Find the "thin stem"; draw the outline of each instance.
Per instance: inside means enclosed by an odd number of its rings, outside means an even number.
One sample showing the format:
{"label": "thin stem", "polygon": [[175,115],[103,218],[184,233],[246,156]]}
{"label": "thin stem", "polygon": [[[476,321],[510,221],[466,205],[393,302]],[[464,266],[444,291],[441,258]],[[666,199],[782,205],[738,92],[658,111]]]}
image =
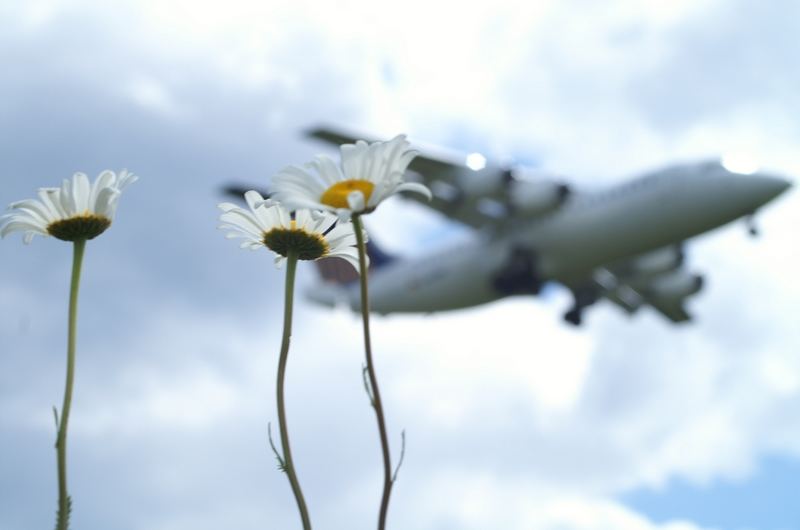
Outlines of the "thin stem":
{"label": "thin stem", "polygon": [[366,261],[366,247],[360,215],[354,215],[352,219],[357,240],[359,258],[361,301],[361,310],[362,314],[366,361],[366,369],[369,379],[370,395],[376,415],[380,437],[383,460],[384,476],[384,485],[379,514],[378,529],[385,530],[389,501],[393,483],[393,477],[389,444],[384,414],[372,356],[369,323],[368,273]]}
{"label": "thin stem", "polygon": [[283,464],[296,500],[301,517],[304,530],[311,530],[311,524],[305,501],[296,474],[290,448],[285,409],[284,394],[284,382],[290,342],[292,324],[293,296],[295,276],[297,261],[297,251],[293,249],[288,251],[285,290],[284,327],[279,362],[277,380],[277,403],[281,443],[283,451]]}
{"label": "thin stem", "polygon": [[71,499],[68,494],[67,485],[67,465],[66,461],[67,431],[72,399],[75,363],[77,309],[78,296],[82,264],[86,240],[76,240],[74,244],[73,262],[69,303],[68,332],[67,364],[65,390],[60,418],[57,417],[58,431],[56,444],[57,456],[59,497],[56,530],[67,530],[69,525],[69,518],[71,510]]}

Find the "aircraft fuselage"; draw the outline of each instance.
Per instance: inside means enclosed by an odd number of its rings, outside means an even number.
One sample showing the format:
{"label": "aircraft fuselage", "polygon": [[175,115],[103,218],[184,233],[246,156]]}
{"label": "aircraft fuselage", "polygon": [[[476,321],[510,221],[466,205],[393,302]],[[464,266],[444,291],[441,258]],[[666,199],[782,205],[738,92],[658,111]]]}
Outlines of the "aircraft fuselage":
{"label": "aircraft fuselage", "polygon": [[[553,281],[574,285],[589,277],[596,268],[681,242],[750,214],[785,190],[789,184],[783,179],[763,174],[744,175],[729,172],[717,163],[709,162],[670,168],[622,183],[602,191],[572,193],[560,207],[547,214],[531,218],[509,218],[500,222],[495,229],[477,235],[476,240],[412,260],[397,260],[374,272],[370,278],[370,304],[373,311],[380,313],[403,312],[435,312],[479,305],[516,293],[536,293],[542,282]],[[348,288],[348,304],[356,310],[360,306],[357,288]]]}

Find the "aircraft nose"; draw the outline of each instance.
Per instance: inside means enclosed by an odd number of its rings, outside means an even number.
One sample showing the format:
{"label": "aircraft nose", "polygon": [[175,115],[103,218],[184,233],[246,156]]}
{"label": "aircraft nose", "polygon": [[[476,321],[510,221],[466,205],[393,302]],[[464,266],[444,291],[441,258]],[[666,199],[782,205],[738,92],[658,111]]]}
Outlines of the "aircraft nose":
{"label": "aircraft nose", "polygon": [[748,176],[747,191],[752,200],[756,201],[760,204],[765,204],[781,194],[791,187],[792,183],[783,177],[761,173]]}
{"label": "aircraft nose", "polygon": [[777,197],[791,187],[791,182],[784,178],[772,175],[762,175],[760,179],[762,182],[761,186],[764,194],[768,194],[770,199]]}

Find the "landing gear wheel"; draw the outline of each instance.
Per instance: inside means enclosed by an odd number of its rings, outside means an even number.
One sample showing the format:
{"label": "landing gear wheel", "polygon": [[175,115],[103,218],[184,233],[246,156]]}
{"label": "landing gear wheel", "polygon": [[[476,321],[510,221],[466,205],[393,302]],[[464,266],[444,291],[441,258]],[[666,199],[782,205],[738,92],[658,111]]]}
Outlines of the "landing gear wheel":
{"label": "landing gear wheel", "polygon": [[582,322],[582,311],[577,309],[571,309],[565,313],[563,317],[565,321],[575,326],[579,326]]}
{"label": "landing gear wheel", "polygon": [[541,288],[541,283],[538,279],[536,271],[535,260],[535,256],[533,252],[527,249],[520,247],[516,247],[511,250],[508,261],[506,265],[493,280],[493,285],[495,289],[504,295],[525,294],[538,294]]}

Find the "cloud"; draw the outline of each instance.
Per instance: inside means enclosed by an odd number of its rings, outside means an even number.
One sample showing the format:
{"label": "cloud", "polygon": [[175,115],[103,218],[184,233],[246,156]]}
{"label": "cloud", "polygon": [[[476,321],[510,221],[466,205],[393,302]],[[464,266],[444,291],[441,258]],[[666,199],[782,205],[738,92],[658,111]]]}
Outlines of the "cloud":
{"label": "cloud", "polygon": [[[615,502],[576,496],[554,495],[545,489],[534,487],[524,482],[503,480],[476,472],[437,473],[415,493],[417,509],[399,515],[398,519],[403,527],[413,526],[424,529],[463,529],[506,528],[510,530],[536,528],[551,530],[695,530],[701,528],[686,521],[675,520],[662,524],[655,524]],[[445,503],[441,503],[442,495],[449,500]]]}
{"label": "cloud", "polygon": [[[296,524],[291,496],[266,443],[266,423],[274,420],[274,367],[279,336],[281,277],[265,253],[241,252],[215,232],[219,185],[234,180],[261,184],[282,165],[305,160],[320,147],[302,141],[299,130],[322,120],[392,134],[403,128],[419,138],[467,150],[479,148],[496,158],[525,153],[587,185],[669,160],[743,147],[756,151],[774,169],[800,173],[794,146],[800,134],[787,115],[794,78],[782,6],[756,13],[718,2],[647,3],[619,2],[599,10],[583,2],[515,4],[461,10],[456,24],[452,7],[410,3],[388,17],[377,4],[334,5],[232,2],[224,11],[203,3],[155,2],[123,4],[34,2],[2,10],[20,24],[1,33],[3,77],[0,136],[1,201],[17,200],[72,173],[127,166],[143,178],[123,196],[114,228],[89,245],[81,304],[79,367],[71,443],[76,527],[134,529],[289,528]],[[546,300],[516,299],[453,314],[375,318],[373,332],[395,456],[406,428],[407,452],[390,517],[399,528],[504,528],[690,530],[691,522],[655,523],[612,500],[622,492],[641,487],[663,487],[679,476],[703,484],[748,475],[765,453],[799,454],[796,304],[798,202],[795,193],[763,211],[764,238],[753,245],[732,227],[691,245],[691,267],[708,272],[710,286],[693,306],[699,323],[680,330],[646,311],[629,321],[609,307],[596,307],[583,331],[563,327],[558,313],[570,302],[563,291]],[[2,258],[0,344],[0,444],[16,456],[1,462],[0,527],[13,530],[50,524],[53,478],[51,404],[60,400],[69,246],[40,239],[27,248],[11,239],[0,244]],[[378,499],[380,459],[372,414],[362,388],[359,322],[353,315],[306,307],[298,305],[288,384],[291,428],[300,475],[320,528],[371,528]],[[415,256],[467,234],[396,200],[370,219],[370,230],[391,249]],[[310,282],[312,266],[302,268],[301,288]]]}

